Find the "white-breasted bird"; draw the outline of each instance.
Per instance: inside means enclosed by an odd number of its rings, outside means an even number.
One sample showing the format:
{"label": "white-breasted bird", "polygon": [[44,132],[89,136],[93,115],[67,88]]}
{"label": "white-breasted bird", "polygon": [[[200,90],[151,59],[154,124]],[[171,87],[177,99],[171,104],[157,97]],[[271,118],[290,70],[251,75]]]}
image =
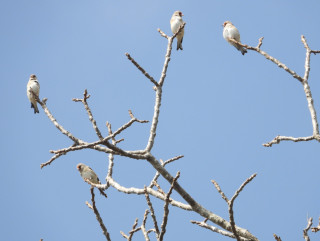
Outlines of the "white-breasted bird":
{"label": "white-breasted bird", "polygon": [[31,108],[35,109],[34,110],[34,114],[39,113],[38,107],[37,106],[37,102],[34,96],[34,93],[39,99],[39,95],[40,87],[39,83],[35,74],[31,74],[27,85],[27,96],[28,98],[31,103]]}
{"label": "white-breasted bird", "polygon": [[226,41],[232,45],[238,50],[241,51],[241,52],[243,56],[246,52],[247,54],[247,50],[238,44],[231,41],[229,40],[232,39],[236,40],[236,41],[241,43],[240,38],[240,34],[237,28],[229,21],[225,21],[223,24],[224,29],[223,30],[223,36]]}
{"label": "white-breasted bird", "polygon": [[[182,17],[183,16],[184,16],[181,11],[175,11],[172,16],[172,17],[170,21],[171,29],[174,35],[178,30],[179,30],[180,26],[184,23]],[[176,35],[177,41],[177,50],[181,49],[182,50],[183,50],[182,43],[184,34],[184,30],[183,28],[177,36]]]}
{"label": "white-breasted bird", "polygon": [[[98,177],[94,171],[88,166],[82,163],[79,163],[77,166],[78,171],[79,171],[81,176],[84,180],[88,180],[93,183],[96,184],[101,184],[101,183]],[[99,189],[100,193],[106,197],[108,196],[102,191],[104,190]]]}

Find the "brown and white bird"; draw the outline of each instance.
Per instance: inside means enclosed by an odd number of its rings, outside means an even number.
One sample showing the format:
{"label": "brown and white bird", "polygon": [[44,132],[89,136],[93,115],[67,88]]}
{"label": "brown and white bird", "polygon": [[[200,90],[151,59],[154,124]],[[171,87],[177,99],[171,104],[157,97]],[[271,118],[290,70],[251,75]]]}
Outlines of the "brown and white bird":
{"label": "brown and white bird", "polygon": [[241,52],[243,56],[246,52],[247,54],[247,50],[238,44],[231,41],[229,40],[232,39],[236,40],[236,41],[241,43],[240,38],[240,34],[237,28],[229,21],[225,21],[223,24],[224,29],[223,30],[223,36],[226,41],[232,45],[238,50],[241,51]]}
{"label": "brown and white bird", "polygon": [[[79,163],[77,166],[78,171],[79,171],[81,176],[85,181],[88,180],[92,183],[97,184],[101,184],[101,183],[98,177],[94,171],[88,166],[82,163]],[[102,191],[104,190],[99,189],[100,193],[106,197],[108,196]]]}
{"label": "brown and white bird", "polygon": [[31,108],[35,109],[34,110],[34,114],[39,113],[39,110],[38,110],[36,98],[34,97],[34,93],[39,99],[39,95],[40,87],[39,83],[35,74],[31,74],[27,85],[27,96],[28,98],[31,103]]}
{"label": "brown and white bird", "polygon": [[[171,29],[174,35],[177,31],[178,31],[180,26],[184,23],[182,17],[183,16],[184,16],[181,11],[175,11],[172,16],[172,17],[170,21]],[[184,34],[184,30],[183,28],[177,36],[176,35],[177,41],[177,50],[181,49],[182,50],[183,50],[182,43]]]}

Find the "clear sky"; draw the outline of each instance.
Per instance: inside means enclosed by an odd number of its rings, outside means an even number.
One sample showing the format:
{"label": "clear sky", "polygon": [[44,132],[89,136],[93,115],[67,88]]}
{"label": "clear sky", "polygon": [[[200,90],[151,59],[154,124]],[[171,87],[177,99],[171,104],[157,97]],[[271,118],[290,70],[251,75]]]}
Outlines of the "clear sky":
{"label": "clear sky", "polygon": [[[0,60],[2,117],[0,121],[1,145],[1,179],[0,218],[1,236],[3,240],[75,240],[80,241],[105,239],[93,213],[84,203],[90,199],[89,185],[82,180],[75,166],[80,162],[90,165],[104,182],[108,163],[106,155],[92,151],[75,152],[59,158],[50,166],[40,169],[40,164],[49,160],[53,156],[48,151],[71,146],[71,141],[57,130],[40,107],[40,114],[34,115],[26,95],[26,85],[30,74],[37,74],[41,86],[40,98],[48,97],[48,107],[59,122],[76,136],[89,142],[97,140],[82,104],[72,102],[71,98],[81,98],[86,88],[91,96],[89,103],[103,135],[107,135],[106,120],[116,129],[129,120],[128,109],[132,110],[137,118],[151,120],[154,106],[154,92],[151,84],[127,59],[123,53],[128,52],[156,79],[160,78],[167,42],[157,31],[157,27],[170,34],[169,21],[174,10],[182,10],[186,23],[183,51],[173,51],[163,91],[163,100],[153,155],[164,160],[181,154],[186,156],[167,167],[172,175],[181,170],[180,183],[201,205],[228,220],[227,206],[209,180],[215,179],[229,198],[244,180],[254,173],[259,174],[244,190],[235,203],[235,224],[247,229],[261,240],[272,240],[274,232],[284,240],[302,240],[302,230],[306,227],[308,214],[317,223],[320,212],[319,171],[320,144],[314,141],[303,143],[284,142],[269,148],[261,146],[279,134],[298,137],[312,135],[311,119],[302,85],[283,70],[251,50],[245,57],[222,38],[222,22],[231,20],[240,31],[242,43],[256,46],[260,37],[265,37],[261,48],[301,75],[304,73],[305,50],[301,42],[301,34],[305,35],[311,49],[320,50],[319,14],[320,2],[316,0],[310,1],[259,1],[249,0],[163,1],[56,0],[0,1],[1,56]],[[121,240],[120,230],[128,233],[137,217],[140,224],[147,205],[143,196],[126,195],[110,188],[107,200],[97,194],[97,205],[113,240]],[[230,240],[192,224],[190,220],[204,220],[199,215],[171,207],[165,240]],[[115,157],[114,178],[124,186],[141,188],[149,183],[155,172],[147,162]],[[146,145],[150,124],[136,124],[120,136],[126,139],[120,146],[127,150],[143,149]],[[311,55],[310,82],[316,109],[320,114],[320,56]],[[152,198],[160,223],[164,204]],[[162,178],[159,182],[166,191],[169,187]],[[134,240],[143,240],[139,233]],[[320,235],[309,234],[316,240]],[[181,200],[174,192],[173,198]],[[149,218],[148,229],[152,225]]]}

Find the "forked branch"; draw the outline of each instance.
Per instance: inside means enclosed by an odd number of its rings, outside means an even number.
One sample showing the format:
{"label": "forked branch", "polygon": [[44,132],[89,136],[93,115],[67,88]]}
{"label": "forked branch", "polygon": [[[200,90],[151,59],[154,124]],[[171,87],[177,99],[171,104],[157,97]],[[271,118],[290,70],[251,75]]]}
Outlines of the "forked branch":
{"label": "forked branch", "polygon": [[305,68],[305,72],[303,78],[299,75],[277,59],[271,56],[266,52],[261,50],[260,48],[262,44],[263,37],[259,39],[259,44],[255,47],[249,46],[236,41],[231,38],[231,41],[236,43],[249,50],[254,51],[262,55],[267,59],[274,63],[279,67],[283,69],[287,72],[294,78],[298,80],[303,86],[307,101],[312,123],[313,130],[313,134],[311,136],[303,137],[279,136],[281,135],[276,136],[273,140],[267,143],[263,144],[266,147],[270,147],[274,144],[278,144],[282,141],[289,141],[298,142],[305,141],[316,140],[320,142],[319,127],[317,119],[316,111],[314,107],[314,99],[313,101],[311,90],[308,82],[310,70],[310,57],[311,53],[318,54],[320,51],[318,50],[311,50],[307,43],[306,39],[302,34],[301,40],[306,50]]}

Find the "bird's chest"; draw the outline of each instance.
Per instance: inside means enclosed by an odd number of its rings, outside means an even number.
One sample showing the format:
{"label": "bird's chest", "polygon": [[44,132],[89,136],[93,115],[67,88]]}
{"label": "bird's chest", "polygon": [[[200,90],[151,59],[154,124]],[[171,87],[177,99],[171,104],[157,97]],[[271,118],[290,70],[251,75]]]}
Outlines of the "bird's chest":
{"label": "bird's chest", "polygon": [[173,20],[171,24],[171,28],[172,32],[177,32],[179,28],[182,23],[182,21],[178,19],[174,19],[176,20]]}

